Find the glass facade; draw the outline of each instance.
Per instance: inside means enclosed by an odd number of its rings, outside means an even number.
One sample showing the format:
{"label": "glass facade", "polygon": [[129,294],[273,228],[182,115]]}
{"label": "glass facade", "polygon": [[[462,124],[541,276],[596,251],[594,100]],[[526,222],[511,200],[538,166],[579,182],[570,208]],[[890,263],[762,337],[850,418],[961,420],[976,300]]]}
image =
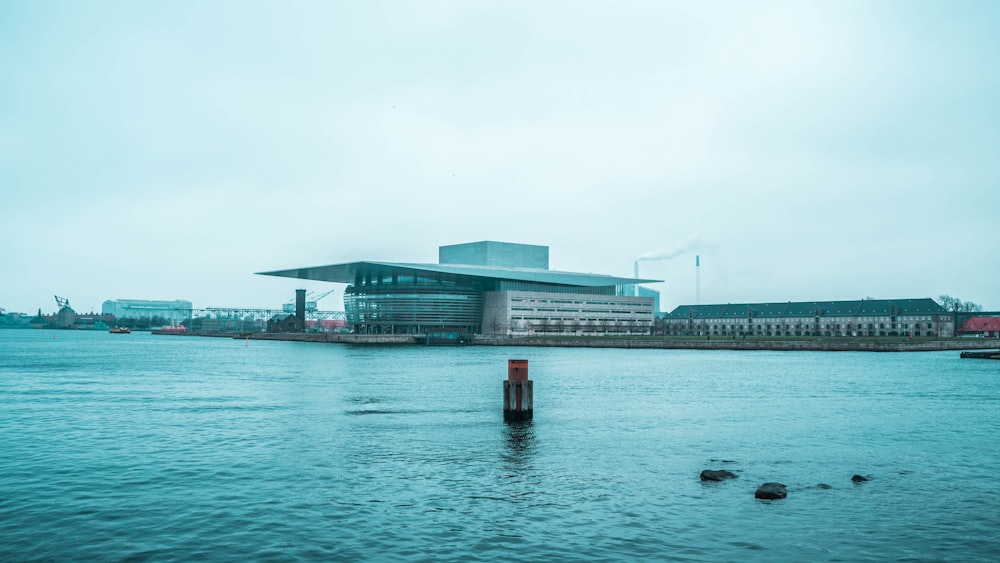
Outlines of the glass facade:
{"label": "glass facade", "polygon": [[483,308],[483,292],[482,283],[473,278],[442,275],[432,276],[388,270],[360,272],[356,277],[355,282],[346,289],[344,297],[346,322],[354,327],[355,332],[369,334],[421,334],[429,332],[449,331],[469,334],[481,332],[481,323]]}

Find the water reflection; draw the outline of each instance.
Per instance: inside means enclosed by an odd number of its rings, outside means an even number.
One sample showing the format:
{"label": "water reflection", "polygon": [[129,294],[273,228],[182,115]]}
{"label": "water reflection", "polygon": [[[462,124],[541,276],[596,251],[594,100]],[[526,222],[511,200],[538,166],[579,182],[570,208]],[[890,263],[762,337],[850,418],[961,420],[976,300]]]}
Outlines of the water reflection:
{"label": "water reflection", "polygon": [[533,424],[531,420],[525,421],[505,421],[503,428],[504,439],[506,448],[501,456],[507,470],[520,472],[527,468],[536,447],[536,442]]}

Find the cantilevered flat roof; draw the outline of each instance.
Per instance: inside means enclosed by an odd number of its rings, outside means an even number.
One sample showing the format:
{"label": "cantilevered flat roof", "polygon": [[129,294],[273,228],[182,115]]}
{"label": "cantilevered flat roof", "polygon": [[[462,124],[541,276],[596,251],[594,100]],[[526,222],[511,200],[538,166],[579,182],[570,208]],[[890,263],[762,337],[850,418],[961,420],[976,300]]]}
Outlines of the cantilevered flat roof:
{"label": "cantilevered flat roof", "polygon": [[348,263],[306,267],[256,273],[262,275],[344,283],[355,283],[356,273],[377,270],[390,270],[402,274],[444,274],[485,279],[519,281],[558,285],[585,287],[599,287],[660,282],[664,280],[617,277],[598,274],[565,272],[542,269],[496,267],[473,265],[405,263],[388,262],[363,261]]}

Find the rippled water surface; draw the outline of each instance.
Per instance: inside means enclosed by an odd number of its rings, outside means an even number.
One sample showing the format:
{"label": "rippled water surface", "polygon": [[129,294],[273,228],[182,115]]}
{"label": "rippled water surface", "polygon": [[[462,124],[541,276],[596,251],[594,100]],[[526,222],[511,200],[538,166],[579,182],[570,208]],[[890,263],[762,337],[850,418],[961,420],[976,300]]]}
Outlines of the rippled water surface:
{"label": "rippled water surface", "polygon": [[[910,354],[483,348],[372,347],[103,333],[0,330],[0,559],[407,560],[842,560],[998,560],[1000,549],[1000,361],[960,360],[956,352]],[[526,358],[535,388],[535,421],[525,425],[504,424],[500,405],[508,358]],[[755,501],[753,491],[767,480],[787,484],[788,499]],[[705,468],[730,469],[739,479],[703,484],[697,476]],[[872,480],[855,485],[853,474],[869,475]]]}

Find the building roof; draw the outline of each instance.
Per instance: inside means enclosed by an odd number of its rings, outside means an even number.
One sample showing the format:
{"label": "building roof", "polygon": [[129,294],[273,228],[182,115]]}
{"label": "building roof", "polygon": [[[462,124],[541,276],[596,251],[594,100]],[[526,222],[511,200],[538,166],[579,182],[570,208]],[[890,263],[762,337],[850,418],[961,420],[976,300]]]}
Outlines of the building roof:
{"label": "building roof", "polygon": [[747,318],[748,316],[773,318],[778,317],[812,317],[817,315],[824,316],[889,316],[893,311],[896,315],[939,314],[948,312],[931,298],[918,299],[876,300],[872,299],[845,301],[825,301],[770,303],[755,303],[700,305],[681,305],[666,315],[666,318]]}
{"label": "building roof", "polygon": [[981,316],[969,318],[959,330],[960,333],[966,333],[989,332],[1000,331],[1000,318],[996,317],[984,317]]}
{"label": "building roof", "polygon": [[471,265],[403,263],[370,261],[356,262],[262,272],[256,274],[331,282],[354,283],[356,275],[361,272],[377,270],[387,270],[402,274],[439,274],[486,279],[517,281],[581,287],[601,287],[659,282],[663,280],[617,277],[598,274],[565,272],[542,269],[498,267]]}

